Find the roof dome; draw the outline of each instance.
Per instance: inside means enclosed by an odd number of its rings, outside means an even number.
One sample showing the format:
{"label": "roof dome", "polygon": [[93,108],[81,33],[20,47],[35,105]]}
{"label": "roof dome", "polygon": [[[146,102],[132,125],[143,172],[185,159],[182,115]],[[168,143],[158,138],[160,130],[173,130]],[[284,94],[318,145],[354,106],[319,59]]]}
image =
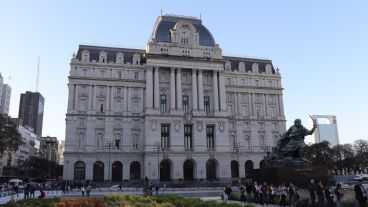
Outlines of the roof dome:
{"label": "roof dome", "polygon": [[170,30],[173,29],[178,22],[183,20],[192,23],[199,35],[199,45],[206,46],[215,46],[215,41],[212,35],[207,28],[203,25],[201,20],[197,18],[193,17],[180,16],[168,15],[165,15],[158,17],[151,38],[155,38],[157,42],[164,42],[171,43],[171,39]]}

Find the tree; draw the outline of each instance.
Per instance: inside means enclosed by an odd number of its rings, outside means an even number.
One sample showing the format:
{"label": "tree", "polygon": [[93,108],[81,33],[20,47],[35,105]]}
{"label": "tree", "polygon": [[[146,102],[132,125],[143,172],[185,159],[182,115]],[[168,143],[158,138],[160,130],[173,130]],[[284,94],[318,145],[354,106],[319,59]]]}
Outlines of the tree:
{"label": "tree", "polygon": [[327,141],[322,141],[322,142],[311,145],[308,149],[306,153],[306,157],[312,162],[312,165],[327,166],[331,171],[332,163],[332,150],[329,146],[329,142]]}
{"label": "tree", "polygon": [[11,120],[11,117],[6,115],[0,114],[0,154],[1,154],[5,151],[17,151],[19,147],[22,143],[22,139],[21,135],[18,131],[17,125]]}
{"label": "tree", "polygon": [[353,170],[356,172],[361,172],[365,169],[367,168],[368,156],[368,142],[365,140],[356,140],[353,145],[353,148],[355,152],[355,157],[357,161],[354,162]]}

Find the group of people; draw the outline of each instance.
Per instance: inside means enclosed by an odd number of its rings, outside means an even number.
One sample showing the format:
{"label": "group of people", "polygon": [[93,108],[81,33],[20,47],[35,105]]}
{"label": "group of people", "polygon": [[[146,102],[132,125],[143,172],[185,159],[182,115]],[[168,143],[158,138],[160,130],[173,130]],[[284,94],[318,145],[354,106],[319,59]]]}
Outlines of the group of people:
{"label": "group of people", "polygon": [[155,187],[151,184],[153,183],[150,183],[148,177],[146,176],[144,180],[143,190],[143,194],[146,196],[152,196],[153,194],[153,190],[155,189],[156,195],[158,195],[159,187],[159,185],[156,185]]}
{"label": "group of people", "polygon": [[[323,185],[322,180],[317,183],[315,183],[314,179],[311,179],[309,184],[308,185],[308,189],[310,196],[311,202],[311,206],[314,206],[323,207],[326,199],[327,203],[327,206],[330,207],[334,207],[334,206],[338,207],[342,206],[342,201],[341,203],[344,194],[343,193],[341,189],[341,185],[339,182],[336,186],[334,190],[333,191],[330,185]],[[334,197],[336,197],[336,201],[334,203]],[[317,198],[317,204],[316,201],[316,196]]]}
{"label": "group of people", "polygon": [[83,196],[84,198],[85,192],[88,198],[90,196],[91,188],[93,187],[89,186],[85,187],[82,185],[80,189],[80,190],[82,194],[82,198]]}
{"label": "group of people", "polygon": [[[282,183],[281,185],[277,186],[271,184],[267,184],[266,182],[259,184],[256,182],[252,182],[248,181],[242,184],[239,188],[240,194],[240,198],[241,204],[248,202],[257,203],[263,205],[268,204],[273,205],[277,204],[281,206],[285,206],[288,204],[295,206],[299,198],[298,192],[297,191],[297,187],[292,183]],[[229,184],[224,191],[224,200],[228,199],[232,199],[232,190]]]}

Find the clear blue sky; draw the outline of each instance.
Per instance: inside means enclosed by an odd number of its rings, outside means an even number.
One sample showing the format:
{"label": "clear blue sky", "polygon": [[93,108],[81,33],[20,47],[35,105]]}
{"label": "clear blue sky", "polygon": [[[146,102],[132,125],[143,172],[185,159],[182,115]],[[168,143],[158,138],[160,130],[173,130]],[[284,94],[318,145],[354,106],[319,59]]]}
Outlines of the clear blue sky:
{"label": "clear blue sky", "polygon": [[76,52],[79,44],[93,44],[139,48],[143,49],[151,33],[154,23],[162,8],[163,13],[202,17],[203,23],[211,32],[225,54],[232,55],[264,57],[272,59],[274,66],[279,67],[283,78],[285,114],[288,121],[287,126],[291,125],[294,119],[300,117],[306,126],[308,114],[332,114],[337,116],[340,139],[341,143],[352,143],[355,139],[368,139],[366,130],[368,113],[367,105],[368,47],[368,5],[367,1],[272,1],[200,1],[196,0],[176,1],[41,1],[2,1],[0,8],[0,71],[12,88],[10,116],[18,117],[19,95],[27,90],[35,91],[37,58],[41,56],[41,70],[39,90],[45,98],[45,109],[43,135],[56,136],[63,140],[65,135],[65,117],[67,105],[67,78],[69,70],[69,64],[72,53]]}

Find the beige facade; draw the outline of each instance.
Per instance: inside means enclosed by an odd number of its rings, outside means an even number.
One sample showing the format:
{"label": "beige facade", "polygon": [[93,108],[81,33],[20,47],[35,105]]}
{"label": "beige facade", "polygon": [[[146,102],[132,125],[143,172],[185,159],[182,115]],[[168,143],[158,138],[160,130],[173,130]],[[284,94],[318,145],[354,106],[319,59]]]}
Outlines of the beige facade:
{"label": "beige facade", "polygon": [[285,131],[281,77],[278,70],[273,69],[272,60],[237,57],[222,56],[222,51],[210,32],[203,25],[201,20],[190,17],[164,15],[158,18],[151,36],[144,50],[81,45],[76,55],[71,58],[69,80],[69,98],[66,119],[66,134],[64,158],[64,180],[92,180],[96,181],[109,180],[115,181],[141,179],[147,176],[151,179],[169,180],[182,179],[186,180],[207,179],[223,181],[246,176],[246,168],[257,168],[264,155],[277,142],[279,134]]}

